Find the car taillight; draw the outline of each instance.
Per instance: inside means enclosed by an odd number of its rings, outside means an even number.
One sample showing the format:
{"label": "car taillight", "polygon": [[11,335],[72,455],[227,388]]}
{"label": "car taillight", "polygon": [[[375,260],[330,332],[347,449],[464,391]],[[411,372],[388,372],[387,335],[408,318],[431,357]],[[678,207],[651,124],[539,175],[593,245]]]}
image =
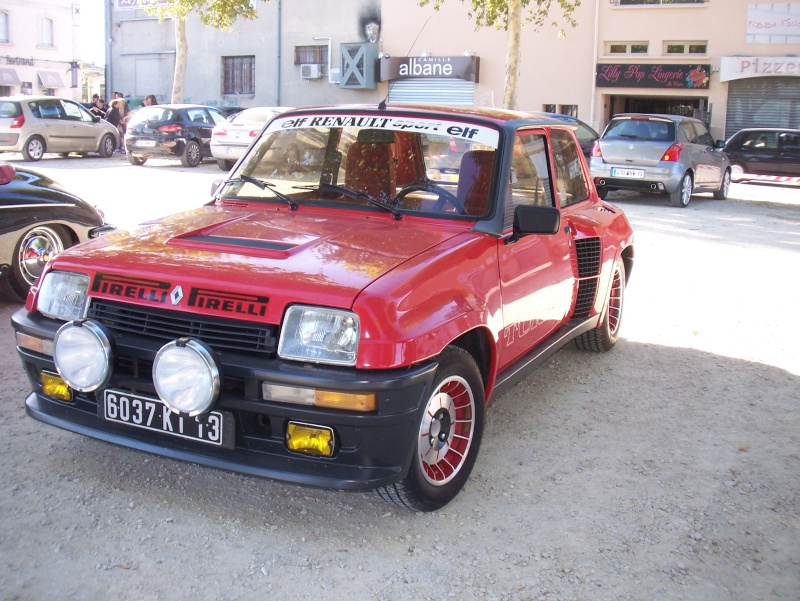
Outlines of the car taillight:
{"label": "car taillight", "polygon": [[15,176],[15,170],[12,164],[6,163],[0,163],[0,185],[6,184],[12,180]]}
{"label": "car taillight", "polygon": [[225,136],[227,135],[227,131],[223,129],[217,129],[215,128],[212,132],[213,137],[214,136]]}
{"label": "car taillight", "polygon": [[252,130],[249,132],[249,136],[251,137],[255,137],[259,135],[260,130]]}
{"label": "car taillight", "polygon": [[662,156],[660,160],[667,162],[674,162],[678,161],[683,147],[680,143],[676,143],[672,145],[667,150]]}
{"label": "car taillight", "polygon": [[590,153],[592,157],[602,157],[602,153],[600,145],[598,140],[595,140],[594,142]]}
{"label": "car taillight", "polygon": [[157,131],[168,133],[171,133],[178,132],[182,129],[180,125],[175,124],[160,126]]}
{"label": "car taillight", "polygon": [[23,126],[25,122],[25,120],[24,115],[20,115],[12,119],[10,126],[10,128],[19,128]]}

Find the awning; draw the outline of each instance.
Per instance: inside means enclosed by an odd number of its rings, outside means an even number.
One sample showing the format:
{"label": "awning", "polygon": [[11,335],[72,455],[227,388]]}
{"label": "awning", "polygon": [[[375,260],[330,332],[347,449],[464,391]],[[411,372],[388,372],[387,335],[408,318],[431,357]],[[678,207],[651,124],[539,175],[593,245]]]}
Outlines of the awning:
{"label": "awning", "polygon": [[37,73],[41,86],[45,88],[63,88],[65,86],[58,72],[52,71],[37,71]]}
{"label": "awning", "polygon": [[11,68],[0,68],[0,85],[20,85],[20,81],[17,74],[15,69]]}

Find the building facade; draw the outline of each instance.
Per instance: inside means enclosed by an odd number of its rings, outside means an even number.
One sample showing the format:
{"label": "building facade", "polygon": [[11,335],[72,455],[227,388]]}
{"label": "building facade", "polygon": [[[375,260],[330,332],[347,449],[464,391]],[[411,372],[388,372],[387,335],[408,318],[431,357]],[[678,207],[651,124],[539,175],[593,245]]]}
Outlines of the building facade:
{"label": "building facade", "polygon": [[[654,112],[696,115],[706,121],[718,140],[749,124],[800,127],[800,2],[753,3],[746,0],[584,0],[575,12],[576,28],[560,21],[556,6],[547,24],[537,31],[529,25],[523,29],[516,109],[570,113],[600,130],[618,112]],[[302,106],[333,103],[426,102],[501,107],[503,102],[506,59],[506,32],[491,28],[477,29],[467,16],[468,4],[449,0],[437,11],[414,0],[274,0],[256,3],[258,17],[255,21],[238,20],[229,32],[206,27],[192,14],[187,21],[188,56],[183,101],[222,106]],[[106,0],[108,39],[107,85],[134,99],[153,93],[162,101],[170,99],[176,51],[172,21],[161,22],[141,8],[143,0]]]}
{"label": "building facade", "polygon": [[19,94],[40,94],[66,97],[81,100],[81,81],[79,56],[80,4],[78,0],[44,0],[40,1],[18,0],[5,0],[0,7],[0,96]]}

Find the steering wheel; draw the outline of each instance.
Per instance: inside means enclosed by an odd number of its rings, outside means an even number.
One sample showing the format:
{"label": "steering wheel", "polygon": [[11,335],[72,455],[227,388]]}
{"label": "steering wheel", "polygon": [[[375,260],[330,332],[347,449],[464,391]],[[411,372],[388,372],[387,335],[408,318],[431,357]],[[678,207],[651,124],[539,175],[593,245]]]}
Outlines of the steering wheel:
{"label": "steering wheel", "polygon": [[395,203],[399,205],[408,194],[419,191],[425,191],[437,194],[439,198],[433,208],[436,211],[441,211],[447,203],[451,204],[456,209],[459,214],[463,214],[465,210],[464,204],[451,192],[431,181],[413,183],[405,186],[398,192],[395,198]]}

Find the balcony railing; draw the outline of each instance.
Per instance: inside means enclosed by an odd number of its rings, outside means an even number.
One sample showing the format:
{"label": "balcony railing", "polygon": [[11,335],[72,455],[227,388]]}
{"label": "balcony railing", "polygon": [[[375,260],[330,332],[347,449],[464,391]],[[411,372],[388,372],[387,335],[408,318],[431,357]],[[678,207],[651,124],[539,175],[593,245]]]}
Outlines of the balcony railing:
{"label": "balcony railing", "polygon": [[611,4],[618,6],[639,5],[669,5],[692,4],[701,4],[709,2],[709,0],[610,0]]}

